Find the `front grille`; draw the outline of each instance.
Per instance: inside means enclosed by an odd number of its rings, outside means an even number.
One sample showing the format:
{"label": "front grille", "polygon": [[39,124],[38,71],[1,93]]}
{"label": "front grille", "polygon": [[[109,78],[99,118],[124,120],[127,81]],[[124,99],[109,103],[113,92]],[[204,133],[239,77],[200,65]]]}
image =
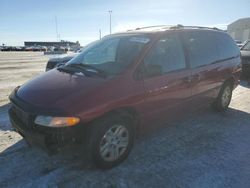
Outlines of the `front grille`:
{"label": "front grille", "polygon": [[12,109],[11,109],[14,114],[23,125],[27,128],[32,128],[32,124],[33,116],[28,113],[24,111],[20,108],[15,105],[12,105]]}

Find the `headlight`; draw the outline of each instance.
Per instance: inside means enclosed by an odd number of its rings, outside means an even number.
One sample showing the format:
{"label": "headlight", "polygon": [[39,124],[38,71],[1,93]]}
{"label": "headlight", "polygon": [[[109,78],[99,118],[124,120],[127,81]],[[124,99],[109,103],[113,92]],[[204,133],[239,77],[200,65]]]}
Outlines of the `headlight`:
{"label": "headlight", "polygon": [[35,123],[39,125],[51,127],[64,127],[76,125],[78,122],[79,124],[80,119],[76,117],[60,117],[44,116],[37,116],[35,120]]}

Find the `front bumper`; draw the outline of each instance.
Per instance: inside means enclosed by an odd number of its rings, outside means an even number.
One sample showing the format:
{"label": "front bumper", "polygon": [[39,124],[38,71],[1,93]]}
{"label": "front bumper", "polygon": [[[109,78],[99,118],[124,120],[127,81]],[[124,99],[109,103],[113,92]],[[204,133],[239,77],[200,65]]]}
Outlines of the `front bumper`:
{"label": "front bumper", "polygon": [[[37,114],[32,112],[33,111],[28,111],[24,110],[23,106],[19,106],[13,102],[13,93],[11,98],[12,104],[11,108],[9,110],[9,117],[12,125],[15,131],[17,132],[31,145],[40,147],[48,153],[51,154],[55,153],[64,149],[72,149],[76,147],[74,146],[81,145],[81,146],[85,143],[86,137],[86,130],[85,126],[81,124],[70,127],[64,127],[58,128],[46,127],[35,124],[34,120]],[[31,107],[24,109],[33,109]],[[32,110],[37,112],[37,109]]]}

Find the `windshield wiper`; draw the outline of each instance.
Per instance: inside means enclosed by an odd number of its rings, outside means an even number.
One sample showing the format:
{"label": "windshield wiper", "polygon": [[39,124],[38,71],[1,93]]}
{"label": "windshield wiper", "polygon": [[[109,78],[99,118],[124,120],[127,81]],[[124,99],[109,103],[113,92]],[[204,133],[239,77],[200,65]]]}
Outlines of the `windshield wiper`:
{"label": "windshield wiper", "polygon": [[82,71],[84,72],[82,73],[92,73],[97,74],[103,77],[106,77],[107,76],[105,72],[93,66],[85,64],[71,64],[67,65],[68,67],[77,68],[81,70]]}
{"label": "windshield wiper", "polygon": [[57,68],[58,71],[67,73],[72,74],[74,74],[76,72],[70,68],[68,68],[65,66],[61,66]]}

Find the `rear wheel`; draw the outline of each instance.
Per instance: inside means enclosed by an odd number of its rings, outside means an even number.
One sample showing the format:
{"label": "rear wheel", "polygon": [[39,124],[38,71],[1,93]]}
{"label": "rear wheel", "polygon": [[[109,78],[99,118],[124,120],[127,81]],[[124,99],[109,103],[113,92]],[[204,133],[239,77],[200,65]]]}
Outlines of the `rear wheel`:
{"label": "rear wheel", "polygon": [[229,83],[225,83],[221,89],[217,98],[214,105],[216,109],[216,110],[221,111],[225,111],[228,107],[231,101],[232,95],[232,87],[230,83],[228,82]]}
{"label": "rear wheel", "polygon": [[119,164],[125,160],[129,154],[132,148],[134,141],[134,135],[133,120],[128,117],[119,117],[121,116],[115,117],[110,116],[105,118],[101,121],[96,122],[95,125],[93,125],[90,137],[90,146],[89,144],[90,149],[91,157],[97,167],[102,168],[111,168]]}

